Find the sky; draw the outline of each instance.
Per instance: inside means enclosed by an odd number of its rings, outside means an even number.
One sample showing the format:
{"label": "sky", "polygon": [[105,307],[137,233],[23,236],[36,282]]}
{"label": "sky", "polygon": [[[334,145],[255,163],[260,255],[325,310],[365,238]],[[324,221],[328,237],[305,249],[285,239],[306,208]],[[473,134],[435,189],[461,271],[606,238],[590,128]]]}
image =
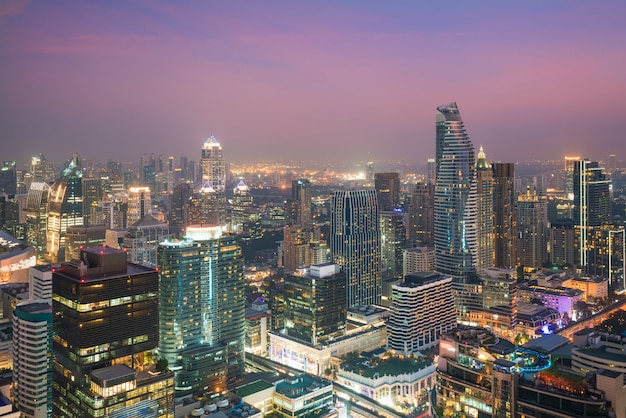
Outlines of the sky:
{"label": "sky", "polygon": [[604,161],[609,152],[626,161],[626,138],[622,106],[626,93],[626,2],[622,1],[383,1],[191,1],[178,2],[147,0],[114,1],[41,1],[1,0],[0,5],[0,159],[22,162],[41,152],[51,161],[68,160],[75,151],[88,160],[138,161],[142,153],[183,156],[199,160],[203,142],[213,133],[222,145],[226,160],[237,162],[267,160],[349,162],[385,160],[424,161],[435,154],[435,107],[455,100],[475,148],[483,146],[489,161],[522,161],[534,159],[560,159],[569,154]]}

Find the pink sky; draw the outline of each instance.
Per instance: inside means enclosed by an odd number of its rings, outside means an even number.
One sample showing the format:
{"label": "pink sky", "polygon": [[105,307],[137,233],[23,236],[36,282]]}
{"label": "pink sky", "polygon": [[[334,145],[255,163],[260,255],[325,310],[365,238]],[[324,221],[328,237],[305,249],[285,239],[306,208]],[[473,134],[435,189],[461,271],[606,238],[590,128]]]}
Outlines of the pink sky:
{"label": "pink sky", "polygon": [[602,160],[611,152],[626,160],[626,143],[620,105],[626,95],[626,26],[622,22],[626,6],[616,1],[598,5],[587,2],[445,2],[222,2],[38,2],[4,1],[0,7],[0,119],[1,158],[22,161],[41,151],[51,160],[64,160],[76,151],[89,160],[137,160],[143,152],[199,158],[201,145],[212,132],[218,137],[229,160],[280,159],[346,161],[397,159],[420,162],[434,155],[434,117],[437,105],[456,100],[475,147],[484,146],[489,160],[511,161],[557,158],[569,153]]}

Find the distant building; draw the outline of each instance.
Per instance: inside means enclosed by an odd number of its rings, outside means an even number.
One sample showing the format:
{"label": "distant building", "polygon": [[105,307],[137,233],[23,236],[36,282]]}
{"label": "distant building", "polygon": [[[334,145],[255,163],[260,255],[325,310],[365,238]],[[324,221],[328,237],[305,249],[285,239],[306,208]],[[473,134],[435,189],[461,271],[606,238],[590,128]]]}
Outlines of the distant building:
{"label": "distant building", "polygon": [[157,251],[159,244],[169,237],[169,229],[167,224],[159,221],[151,215],[147,215],[129,227],[124,237],[122,246],[128,253],[128,258],[130,262],[151,267],[157,267]]}
{"label": "distant building", "polygon": [[28,269],[36,265],[36,253],[34,248],[4,232],[0,230],[0,284],[9,283],[28,282]]}
{"label": "distant building", "polygon": [[152,207],[151,192],[150,187],[142,186],[140,187],[133,187],[129,188],[128,193],[127,225],[129,226],[134,224],[142,219],[147,215],[152,215]]}
{"label": "distant building", "polygon": [[415,184],[408,209],[407,240],[411,243],[416,243],[421,245],[432,246],[434,243],[434,197],[435,189],[434,182],[419,183]]}
{"label": "distant building", "polygon": [[254,354],[263,356],[267,354],[269,342],[268,338],[268,334],[271,324],[271,312],[268,301],[260,297],[252,302],[250,307],[246,308],[245,318],[246,322],[246,328],[245,347],[246,351]]}
{"label": "distant building", "polygon": [[392,211],[397,208],[400,204],[399,194],[400,188],[399,173],[395,172],[388,172],[384,173],[375,173],[374,177],[375,181],[375,188],[379,205],[379,210],[382,212],[387,212]]}
{"label": "distant building", "polygon": [[414,247],[403,250],[403,275],[405,276],[411,273],[417,272],[434,271],[434,248],[430,247]]}
{"label": "distant building", "polygon": [[381,248],[381,264],[383,275],[389,277],[401,278],[403,270],[403,250],[406,244],[406,229],[404,225],[404,214],[396,211],[380,212],[380,226]]}

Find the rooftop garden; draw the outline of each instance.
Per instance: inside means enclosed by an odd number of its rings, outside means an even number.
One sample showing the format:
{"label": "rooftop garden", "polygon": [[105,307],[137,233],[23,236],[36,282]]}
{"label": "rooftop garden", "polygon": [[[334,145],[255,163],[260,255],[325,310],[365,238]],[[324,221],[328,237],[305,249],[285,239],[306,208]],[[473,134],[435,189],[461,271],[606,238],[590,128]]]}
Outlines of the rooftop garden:
{"label": "rooftop garden", "polygon": [[433,362],[430,358],[416,357],[403,358],[388,356],[378,357],[367,358],[361,357],[343,362],[341,368],[347,371],[355,373],[368,378],[374,378],[376,374],[381,377],[386,375],[391,376],[396,376],[409,373],[413,373],[423,369],[431,365]]}

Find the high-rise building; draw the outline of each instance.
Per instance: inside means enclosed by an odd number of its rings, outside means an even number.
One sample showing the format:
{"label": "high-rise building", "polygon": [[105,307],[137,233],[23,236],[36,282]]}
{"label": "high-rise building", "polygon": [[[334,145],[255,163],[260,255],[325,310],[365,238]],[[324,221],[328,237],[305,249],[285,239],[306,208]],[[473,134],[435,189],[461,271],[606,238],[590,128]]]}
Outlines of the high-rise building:
{"label": "high-rise building", "polygon": [[574,165],[573,186],[574,201],[573,216],[578,232],[578,264],[586,274],[600,274],[604,264],[599,254],[603,249],[602,241],[603,235],[600,227],[609,223],[611,211],[610,202],[610,186],[611,182],[597,162],[586,160],[575,161]]}
{"label": "high-rise building", "polygon": [[369,160],[366,164],[366,168],[365,177],[366,183],[371,186],[374,184],[374,162]]}
{"label": "high-rise building", "polygon": [[514,163],[492,163],[493,175],[493,182],[494,186],[493,193],[494,233],[495,234],[494,249],[494,266],[498,268],[515,268],[517,264],[517,236],[518,232],[517,217],[517,213],[515,209]]}
{"label": "high-rise building", "polygon": [[66,240],[65,259],[62,261],[70,261],[79,257],[80,249],[84,247],[94,247],[104,245],[106,238],[106,227],[102,225],[93,225],[89,226],[71,226],[67,228],[66,235]]}
{"label": "high-rise building", "polygon": [[345,273],[340,271],[339,265],[328,263],[329,264],[313,265],[309,268],[286,274],[284,278],[285,312],[285,325],[288,335],[308,343],[314,346],[332,336],[345,335],[347,313],[346,282]]}
{"label": "high-rise building", "polygon": [[129,227],[126,234],[123,238],[123,247],[127,252],[129,262],[150,267],[157,267],[157,251],[159,244],[169,237],[169,229],[167,224],[160,221],[151,215],[147,215]]}
{"label": "high-rise building", "polygon": [[39,155],[31,158],[31,162],[29,168],[29,173],[31,174],[31,178],[33,182],[40,182],[51,183],[55,181],[55,175],[54,170],[51,164],[47,162],[45,156],[40,153]]}
{"label": "high-rise building", "polygon": [[557,219],[551,223],[549,230],[549,250],[550,262],[554,265],[563,267],[568,266],[573,267],[575,264],[576,256],[574,220],[570,219]]}
{"label": "high-rise building", "polygon": [[0,193],[4,193],[12,195],[16,194],[17,190],[17,185],[16,162],[14,161],[4,161],[3,167],[0,167]]}
{"label": "high-rise building", "polygon": [[431,272],[409,273],[403,281],[392,285],[393,301],[390,318],[387,326],[388,332],[388,348],[405,355],[413,353],[436,346],[442,334],[453,330],[456,326],[456,317],[454,307],[454,300],[451,287],[452,277]]}
{"label": "high-rise building", "polygon": [[384,173],[375,173],[375,188],[379,204],[379,211],[392,211],[401,205],[399,197],[400,187],[399,174],[396,172],[386,172]]}
{"label": "high-rise building", "polygon": [[191,198],[193,193],[192,186],[188,183],[180,183],[174,187],[171,199],[171,209],[169,223],[171,233],[175,236],[179,237],[188,223],[188,215],[189,201]]}
{"label": "high-rise building", "polygon": [[427,161],[427,181],[433,184],[436,182],[436,162],[434,158],[428,158]]}
{"label": "high-rise building", "polygon": [[311,182],[307,179],[298,179],[292,181],[292,196],[286,203],[285,224],[288,226],[298,226],[303,229],[306,230],[310,229],[312,225],[311,202]]}
{"label": "high-rise building", "polygon": [[204,143],[202,149],[201,167],[202,171],[202,182],[204,183],[209,182],[215,190],[222,191],[225,189],[226,181],[226,173],[225,162],[222,153],[222,146],[212,134]]}
{"label": "high-rise building", "polygon": [[380,218],[381,260],[382,273],[386,277],[390,277],[401,278],[403,269],[403,252],[406,242],[406,229],[404,225],[404,214],[397,211],[380,211]]}
{"label": "high-rise building", "polygon": [[299,268],[305,267],[311,264],[311,256],[309,238],[309,233],[298,226],[285,226],[284,230],[283,249],[283,269],[288,272],[297,270]]}
{"label": "high-rise building", "polygon": [[415,184],[408,210],[408,217],[407,238],[410,243],[416,243],[421,245],[430,246],[434,244],[434,199],[435,187],[434,182],[418,183]]}
{"label": "high-rise building", "polygon": [[253,202],[253,198],[248,187],[243,180],[240,180],[233,191],[231,219],[232,230],[236,233],[248,232],[251,222],[254,218]]}
{"label": "high-rise building", "polygon": [[186,225],[193,225],[200,224],[207,225],[225,225],[226,219],[225,206],[226,202],[224,192],[216,189],[207,181],[200,188],[188,201],[187,206],[187,216]]}
{"label": "high-rise building", "polygon": [[81,249],[80,258],[64,264],[53,272],[54,360],[53,369],[53,417],[69,417],[73,418],[138,416],[159,417],[173,417],[173,372],[157,370],[150,354],[157,347],[159,338],[159,289],[158,272],[153,268],[128,263],[125,251],[104,247]]}
{"label": "high-rise building", "polygon": [[380,240],[379,215],[378,204],[375,190],[371,189],[361,190],[339,191],[335,192],[331,199],[331,228],[330,237],[332,261],[340,266],[346,272],[347,282],[348,308],[363,305],[379,304],[382,296],[382,278]]}
{"label": "high-rise building", "polygon": [[65,242],[65,237],[68,226],[83,225],[82,171],[82,167],[79,155],[75,153],[52,187],[50,197],[48,210],[47,235],[47,258],[53,262],[60,260],[64,260]]}
{"label": "high-rise building", "polygon": [[518,223],[519,234],[518,243],[518,255],[519,265],[532,269],[539,269],[548,260],[547,249],[548,228],[547,207],[547,201],[545,197],[530,189],[524,194],[520,194],[517,201]]}
{"label": "high-rise building", "polygon": [[47,236],[47,219],[48,203],[50,199],[51,188],[46,182],[32,182],[29,188],[26,207],[24,211],[26,219],[26,242],[35,248],[38,260],[43,260],[46,254]]}
{"label": "high-rise building", "polygon": [[573,187],[574,175],[574,170],[576,163],[581,160],[579,156],[564,156],[564,169],[563,173],[564,177],[564,195],[570,199],[573,199],[574,185]]}
{"label": "high-rise building", "polygon": [[91,209],[96,206],[98,202],[102,200],[103,196],[102,182],[100,178],[91,177],[89,178],[84,177],[82,180],[83,212],[83,225],[88,226],[93,224],[91,217]]}
{"label": "high-rise building", "polygon": [[217,394],[224,390],[227,380],[236,380],[243,372],[245,324],[245,309],[242,253],[234,238],[230,236],[222,236],[221,226],[189,226],[184,240],[166,240],[160,244],[158,252],[160,284],[160,309],[161,313],[159,354],[169,361],[170,368],[175,372],[175,388],[178,395],[197,393]]}
{"label": "high-rise building", "polygon": [[477,257],[477,270],[479,273],[494,265],[493,255],[494,249],[494,225],[493,202],[493,174],[491,165],[487,163],[485,153],[481,145],[476,164],[477,188],[477,222],[478,234]]}
{"label": "high-rise building", "polygon": [[142,186],[140,187],[133,187],[129,188],[128,193],[127,225],[129,226],[139,221],[147,215],[152,213],[152,206],[151,191],[149,187]]}
{"label": "high-rise building", "polygon": [[436,161],[437,173],[434,206],[434,226],[435,266],[437,272],[458,277],[465,277],[474,273],[476,269],[478,239],[477,234],[477,215],[476,176],[474,148],[467,134],[456,103],[451,103],[437,107],[436,132]]}
{"label": "high-rise building", "polygon": [[47,418],[51,416],[52,408],[52,317],[51,302],[34,301],[32,302],[24,302],[17,305],[12,317],[13,359],[13,392],[15,404],[20,412],[20,416],[26,418]]}

